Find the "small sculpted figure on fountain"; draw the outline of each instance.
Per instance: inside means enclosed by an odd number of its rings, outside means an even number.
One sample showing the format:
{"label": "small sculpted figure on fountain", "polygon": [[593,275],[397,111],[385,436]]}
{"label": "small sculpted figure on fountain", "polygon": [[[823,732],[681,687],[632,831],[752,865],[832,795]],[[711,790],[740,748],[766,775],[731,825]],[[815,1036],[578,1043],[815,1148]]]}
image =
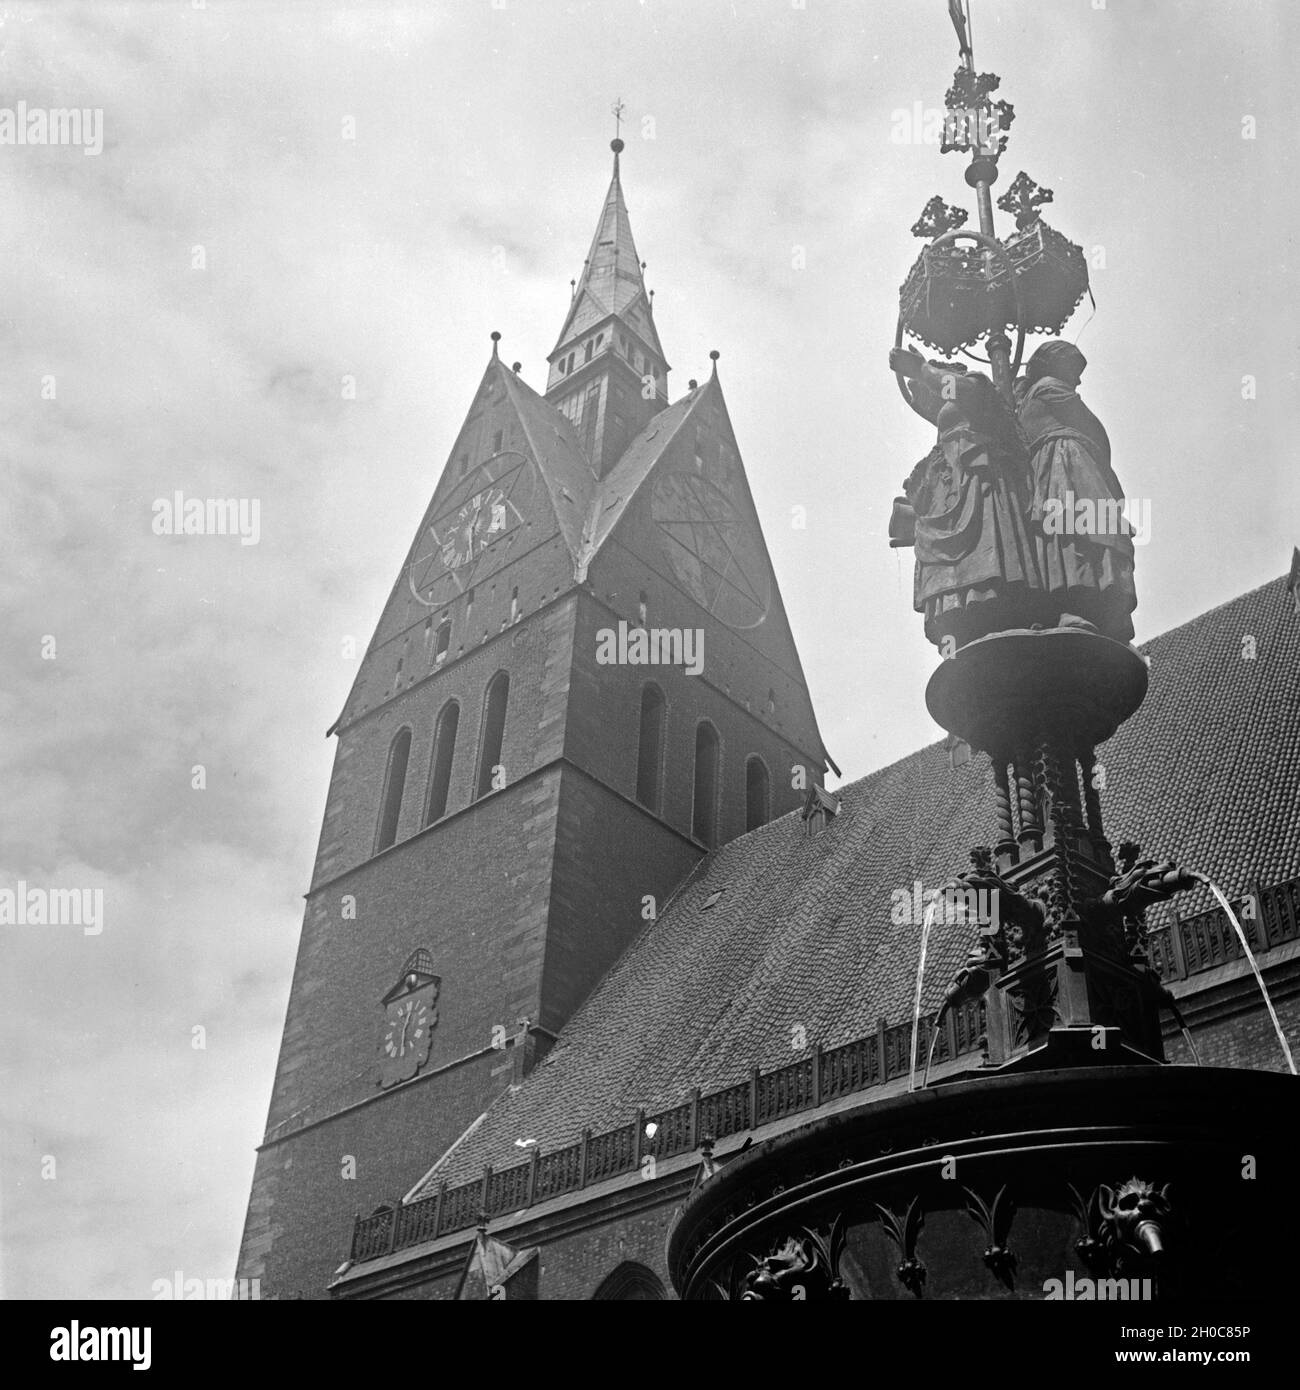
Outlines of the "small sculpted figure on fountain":
{"label": "small sculpted figure on fountain", "polygon": [[1030,517],[1039,573],[1053,605],[1052,625],[1069,627],[1089,623],[1104,635],[1129,643],[1135,635],[1131,615],[1135,607],[1133,530],[1124,507],[1124,494],[1111,465],[1109,440],[1103,425],[1082,400],[1077,389],[1087,360],[1076,346],[1055,338],[1036,349],[1014,387],[1019,421],[1029,452]]}
{"label": "small sculpted figure on fountain", "polygon": [[907,396],[913,409],[938,428],[937,444],[905,482],[905,497],[897,500],[890,530],[892,546],[915,545],[914,608],[924,614],[926,636],[947,655],[981,636],[1040,623],[1046,612],[1034,541],[1028,527],[1028,461],[1014,415],[988,377],[955,364],[926,362],[918,355],[896,347],[890,354],[890,367],[908,383]]}

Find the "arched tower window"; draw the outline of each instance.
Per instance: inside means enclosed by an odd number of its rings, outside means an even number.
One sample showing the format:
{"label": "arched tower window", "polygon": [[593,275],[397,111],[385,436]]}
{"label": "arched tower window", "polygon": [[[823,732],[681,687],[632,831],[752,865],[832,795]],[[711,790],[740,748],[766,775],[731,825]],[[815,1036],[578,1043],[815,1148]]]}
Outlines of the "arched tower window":
{"label": "arched tower window", "polygon": [[651,1269],[639,1263],[628,1261],[618,1266],[601,1284],[593,1295],[593,1301],[661,1301],[666,1299],[666,1292],[663,1284]]}
{"label": "arched tower window", "polygon": [[425,820],[427,826],[446,814],[448,795],[460,712],[458,703],[454,700],[447,703],[439,714],[435,727],[434,747]]}
{"label": "arched tower window", "polygon": [[717,833],[717,808],[719,753],[719,741],[717,732],[713,725],[704,720],[697,728],[695,753],[692,831],[695,838],[710,847],[715,846]]}
{"label": "arched tower window", "polygon": [[753,755],[748,760],[746,766],[746,830],[751,831],[766,823],[770,817],[770,779],[768,769],[760,757]]}
{"label": "arched tower window", "polygon": [[509,690],[509,676],[503,671],[497,673],[488,685],[484,702],[482,729],[475,794],[477,800],[492,790],[494,768],[500,764]]}
{"label": "arched tower window", "polygon": [[647,684],[643,689],[641,701],[636,794],[638,802],[652,810],[660,809],[662,789],[663,738],[665,715],[665,701],[662,692],[654,684]]}
{"label": "arched tower window", "polygon": [[375,848],[376,853],[383,851],[395,843],[399,821],[411,743],[411,732],[408,727],[397,734],[390,747]]}

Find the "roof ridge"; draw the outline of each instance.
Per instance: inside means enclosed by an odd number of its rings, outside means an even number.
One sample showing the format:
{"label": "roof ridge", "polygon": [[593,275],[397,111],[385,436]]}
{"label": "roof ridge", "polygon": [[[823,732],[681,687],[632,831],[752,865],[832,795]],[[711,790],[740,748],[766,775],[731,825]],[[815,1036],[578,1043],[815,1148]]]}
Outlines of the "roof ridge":
{"label": "roof ridge", "polygon": [[[577,570],[579,578],[585,577],[588,568],[618,524],[631,502],[654,471],[705,394],[703,389],[697,388],[656,412],[630,441],[613,466],[599,479],[589,502],[583,529],[583,543]],[[646,461],[639,476],[634,476],[631,469],[635,454],[652,440],[666,422],[671,426]],[[622,503],[609,525],[600,535],[605,511],[616,503]],[[674,422],[665,419],[675,411],[680,411]]]}
{"label": "roof ridge", "polygon": [[[576,580],[578,576],[583,544],[582,520],[588,507],[591,490],[600,481],[580,445],[569,421],[547,398],[534,390],[515,373],[501,365],[506,381],[506,390],[514,406],[561,535],[570,554]],[[531,417],[533,411],[544,410],[545,423],[554,430],[556,440],[562,442],[571,462],[576,459],[583,476],[568,480],[576,484],[580,481],[584,496],[569,498],[578,510],[579,525],[573,536],[573,517],[563,507],[561,493],[565,480],[556,477],[548,465],[551,455],[536,436],[536,426],[542,422]]]}

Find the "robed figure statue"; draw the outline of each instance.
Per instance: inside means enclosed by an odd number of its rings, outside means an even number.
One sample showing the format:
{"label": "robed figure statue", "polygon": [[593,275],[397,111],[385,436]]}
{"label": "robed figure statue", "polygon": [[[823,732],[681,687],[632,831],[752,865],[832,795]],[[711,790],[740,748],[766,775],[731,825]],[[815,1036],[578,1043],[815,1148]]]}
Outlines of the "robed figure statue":
{"label": "robed figure statue", "polygon": [[937,444],[907,479],[890,528],[892,546],[915,544],[914,608],[924,614],[926,637],[950,655],[954,649],[994,632],[1027,627],[1048,620],[1034,542],[1028,528],[1028,461],[1015,416],[989,379],[958,364],[927,363],[917,354],[894,348],[889,366],[905,380],[911,407],[938,428]]}
{"label": "robed figure statue", "polygon": [[1135,636],[1131,616],[1136,604],[1132,531],[1123,509],[1124,495],[1111,465],[1109,440],[1103,425],[1079,397],[1078,388],[1086,360],[1076,346],[1054,339],[1035,350],[1014,388],[1021,428],[1030,454],[1030,508],[1039,572],[1053,605],[1053,625],[1074,626],[1080,618],[1107,636],[1127,642]]}

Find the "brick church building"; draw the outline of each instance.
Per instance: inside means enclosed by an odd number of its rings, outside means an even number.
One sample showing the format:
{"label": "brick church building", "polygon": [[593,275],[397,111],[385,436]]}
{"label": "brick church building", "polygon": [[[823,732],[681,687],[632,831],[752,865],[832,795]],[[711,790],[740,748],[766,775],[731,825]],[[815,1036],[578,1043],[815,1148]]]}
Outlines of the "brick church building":
{"label": "brick church building", "polygon": [[[498,358],[496,346],[337,723],[336,754],[263,1143],[260,1147],[237,1271],[269,1297],[633,1299],[670,1297],[664,1246],[676,1210],[703,1174],[734,1151],[845,1106],[906,1089],[918,923],[900,905],[943,883],[987,835],[994,788],[983,762],[959,763],[941,742],[828,794],[824,748],[717,375],[670,402],[666,362],[624,202],[616,140],[613,177],[540,395]],[[1214,876],[1237,900],[1286,1032],[1300,1022],[1300,615],[1295,571],[1148,643],[1150,695],[1098,757],[1125,770],[1106,791],[1113,830]],[[1278,1044],[1247,963],[1208,894],[1150,914],[1152,957],[1187,1026],[1167,1025],[1172,1061],[1278,1068]],[[958,1009],[939,1031],[935,1077],[979,1066],[979,1018]],[[924,1004],[930,1019],[969,942],[938,931]]]}

